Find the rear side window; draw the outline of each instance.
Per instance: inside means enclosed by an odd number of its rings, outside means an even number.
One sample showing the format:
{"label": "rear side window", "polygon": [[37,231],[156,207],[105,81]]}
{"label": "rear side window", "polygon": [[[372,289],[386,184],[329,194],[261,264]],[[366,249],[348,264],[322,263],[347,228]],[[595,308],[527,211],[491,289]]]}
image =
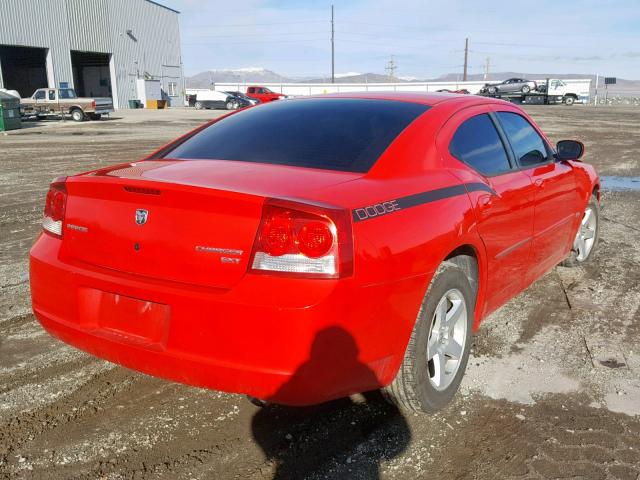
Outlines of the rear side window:
{"label": "rear side window", "polygon": [[393,140],[415,119],[429,108],[425,105],[399,101],[337,98],[305,99],[271,102],[236,113],[213,124],[185,141],[164,156],[179,159],[209,159],[242,161],[366,173]]}
{"label": "rear side window", "polygon": [[511,167],[504,146],[492,121],[487,114],[482,114],[470,118],[459,126],[449,146],[449,150],[452,155],[484,175],[490,176],[509,171]]}
{"label": "rear side window", "polygon": [[523,167],[529,167],[537,164],[544,163],[549,159],[549,152],[543,139],[525,118],[517,114],[509,112],[497,112],[497,116],[512,147],[519,164]]}

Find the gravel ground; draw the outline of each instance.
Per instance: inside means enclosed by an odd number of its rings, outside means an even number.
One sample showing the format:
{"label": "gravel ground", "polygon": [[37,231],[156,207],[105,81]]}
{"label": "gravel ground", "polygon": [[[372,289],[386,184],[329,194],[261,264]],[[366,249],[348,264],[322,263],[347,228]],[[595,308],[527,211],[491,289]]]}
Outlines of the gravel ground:
{"label": "gravel ground", "polygon": [[[533,478],[640,479],[640,251],[637,240],[640,229],[640,191],[604,191],[599,255],[591,266],[573,269],[558,267],[484,321],[474,340],[473,353],[461,391],[451,406],[436,416],[403,414],[373,393],[309,408],[255,407],[243,397],[177,385],[123,369],[77,351],[43,333],[30,311],[27,252],[38,232],[42,206],[48,183],[56,176],[135,159],[220,112],[176,109],[169,111],[122,111],[103,121],[81,123],[51,121],[28,123],[26,128],[0,137],[0,478],[71,479],[260,479],[283,478],[337,479],[476,478]],[[640,110],[632,108],[555,107],[528,108],[552,139],[579,138],[587,145],[587,158],[603,175],[640,176]]]}

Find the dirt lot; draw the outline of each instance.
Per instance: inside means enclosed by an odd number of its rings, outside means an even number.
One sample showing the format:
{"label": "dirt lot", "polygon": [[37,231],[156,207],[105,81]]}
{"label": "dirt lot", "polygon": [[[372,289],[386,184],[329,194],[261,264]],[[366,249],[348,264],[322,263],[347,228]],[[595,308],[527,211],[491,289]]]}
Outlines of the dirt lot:
{"label": "dirt lot", "polygon": [[[485,321],[475,338],[472,358],[460,393],[451,407],[435,417],[402,414],[373,395],[302,409],[252,406],[244,397],[186,387],[151,378],[93,358],[67,346],[44,333],[30,312],[27,251],[38,233],[44,195],[51,178],[117,162],[133,160],[217,113],[210,111],[123,111],[110,120],[82,123],[47,121],[0,137],[0,477],[51,479],[234,479],[309,478],[313,479],[502,478],[538,478],[640,479],[640,252],[637,239],[640,232],[640,191],[605,191],[600,249],[595,263],[583,269],[557,268]],[[576,137],[586,142],[588,158],[605,175],[640,176],[640,108],[530,107],[530,112],[554,140]]]}

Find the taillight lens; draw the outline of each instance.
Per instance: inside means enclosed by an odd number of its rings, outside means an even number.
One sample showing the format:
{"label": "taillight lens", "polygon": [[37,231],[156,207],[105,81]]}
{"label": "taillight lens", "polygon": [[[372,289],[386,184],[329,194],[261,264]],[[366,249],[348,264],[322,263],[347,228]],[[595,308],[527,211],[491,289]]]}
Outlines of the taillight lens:
{"label": "taillight lens", "polygon": [[67,195],[65,184],[66,178],[58,178],[50,186],[46,199],[42,224],[44,231],[56,237],[61,238],[63,231],[63,225],[66,205]]}
{"label": "taillight lens", "polygon": [[91,106],[94,111],[96,107],[96,101],[94,100],[92,100]]}
{"label": "taillight lens", "polygon": [[276,199],[268,199],[265,204],[261,221],[255,241],[251,259],[252,271],[264,273],[277,273],[282,275],[326,278],[337,278],[351,275],[353,268],[353,251],[351,221],[347,210],[321,205],[308,204]]}

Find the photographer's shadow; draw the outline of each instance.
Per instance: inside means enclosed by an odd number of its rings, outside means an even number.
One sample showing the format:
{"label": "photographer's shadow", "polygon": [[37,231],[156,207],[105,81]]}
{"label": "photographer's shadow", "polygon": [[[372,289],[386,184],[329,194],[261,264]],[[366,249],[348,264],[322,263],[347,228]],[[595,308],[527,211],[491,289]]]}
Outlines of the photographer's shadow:
{"label": "photographer's shadow", "polygon": [[[288,407],[268,404],[254,415],[252,422],[252,431],[254,438],[274,467],[274,479],[303,479],[313,475],[322,478],[337,478],[379,479],[380,462],[399,456],[407,447],[411,438],[409,427],[399,409],[383,400],[379,392],[364,393],[364,402],[355,402],[348,398],[336,400],[312,407]],[[347,386],[350,378],[362,378],[364,384],[376,385],[376,378],[374,372],[358,360],[358,348],[352,336],[342,328],[330,327],[319,332],[314,340],[309,358],[281,388],[275,398],[300,392],[312,393],[328,383]],[[332,368],[326,363],[327,358],[340,359],[340,368]]]}

